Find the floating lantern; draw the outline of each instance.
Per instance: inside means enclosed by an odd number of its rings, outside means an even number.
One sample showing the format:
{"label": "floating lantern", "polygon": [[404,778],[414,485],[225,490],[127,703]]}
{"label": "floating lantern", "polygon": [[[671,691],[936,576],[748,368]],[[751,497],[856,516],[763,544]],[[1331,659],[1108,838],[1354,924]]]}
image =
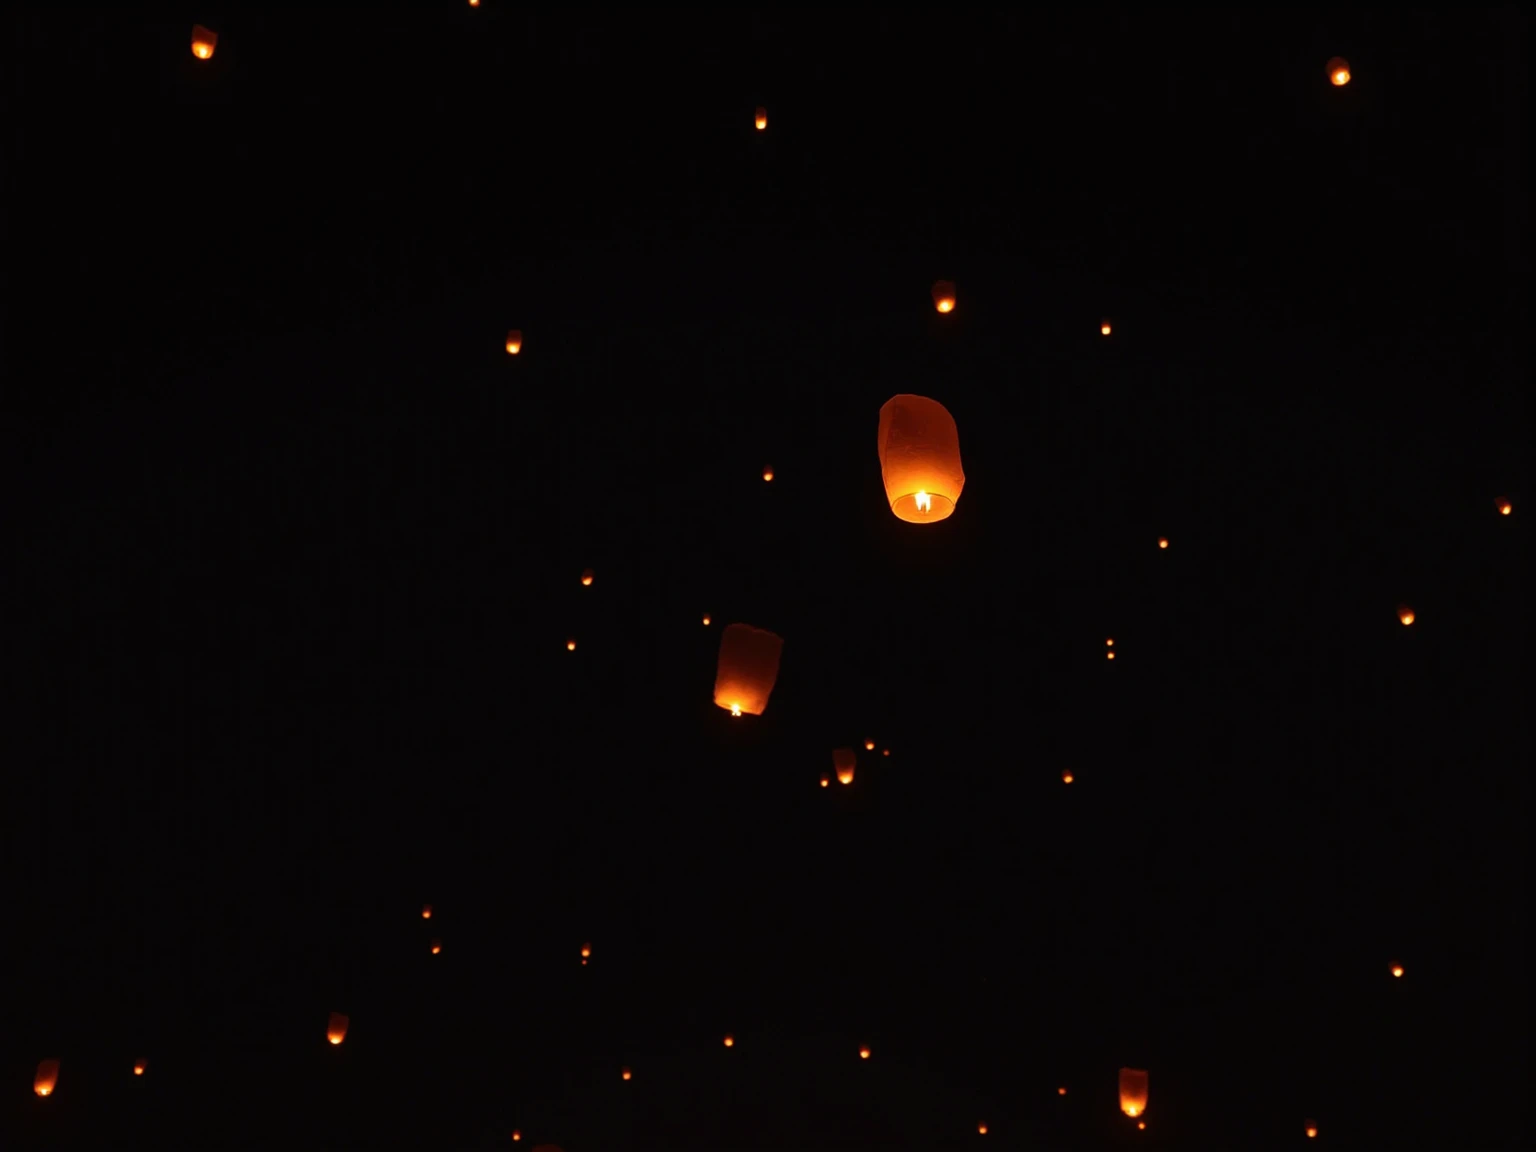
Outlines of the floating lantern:
{"label": "floating lantern", "polygon": [[1333,86],[1340,87],[1347,85],[1350,81],[1351,75],[1348,62],[1344,58],[1336,56],[1330,59],[1327,66],[1329,79]]}
{"label": "floating lantern", "polygon": [[423,919],[430,919],[432,916],[432,906],[429,904],[423,904],[421,915]]}
{"label": "floating lantern", "polygon": [[1070,769],[1063,771],[1061,775],[1064,783],[1068,784],[1072,783],[1074,779],[1074,775]]}
{"label": "floating lantern", "polygon": [[1506,516],[1510,515],[1512,511],[1512,505],[1510,501],[1506,499],[1501,499],[1496,502],[1496,506],[1499,513]]}
{"label": "floating lantern", "polygon": [[783,641],[775,633],[735,622],[724,629],[718,657],[714,703],[737,717],[743,714],[761,715],[766,708],[778,674]]}
{"label": "floating lantern", "polygon": [[708,627],[711,623],[711,617],[709,614],[705,614],[702,618],[702,622],[704,626]]}
{"label": "floating lantern", "polygon": [[[469,6],[476,8],[480,6],[480,0],[468,0]],[[514,1139],[518,1138],[514,1134]]]}
{"label": "floating lantern", "polygon": [[1316,1138],[1318,1134],[1318,1127],[1309,1121],[1305,1126],[1305,1134],[1307,1138],[1312,1139]]}
{"label": "floating lantern", "polygon": [[191,52],[197,59],[206,61],[213,56],[216,48],[218,38],[218,34],[200,25],[194,25],[191,36]]}
{"label": "floating lantern", "polygon": [[848,785],[853,782],[856,763],[856,755],[853,749],[838,749],[833,751],[833,764],[839,784]]}
{"label": "floating lantern", "polygon": [[1110,320],[1106,318],[1107,319],[1102,320],[1100,330],[1102,335],[1107,337],[1107,336],[1111,335],[1112,327]]}
{"label": "floating lantern", "polygon": [[508,331],[505,345],[507,353],[513,355],[519,354],[522,346],[523,338],[521,330],[513,329]]}
{"label": "floating lantern", "polygon": [[893,515],[906,522],[923,524],[937,522],[952,515],[965,481],[962,467],[957,427],[952,416],[941,404],[929,398],[910,394],[899,394],[887,401],[880,410],[877,445],[885,490]]}
{"label": "floating lantern", "polygon": [[872,738],[865,741],[865,749],[872,752],[876,746],[876,742]]}
{"label": "floating lantern", "polygon": [[1134,1119],[1140,1116],[1146,1110],[1149,1092],[1147,1071],[1123,1068],[1119,1072],[1119,1084],[1120,1106],[1125,1115]]}
{"label": "floating lantern", "polygon": [[134,1062],[133,1069],[134,1076],[143,1076],[147,1066],[146,1061],[141,1059]]}
{"label": "floating lantern", "polygon": [[762,473],[762,477],[765,482],[771,482],[774,477],[774,472],[772,466],[765,466]]}
{"label": "floating lantern", "polygon": [[940,313],[947,314],[953,311],[956,305],[955,286],[953,282],[941,280],[935,283],[932,288],[931,293],[935,308]]}
{"label": "floating lantern", "polygon": [[574,638],[569,638],[566,643],[566,647],[568,651],[576,651],[577,643]]}
{"label": "floating lantern", "polygon": [[869,1059],[871,1052],[870,1048],[867,1046],[861,1046],[859,1050],[859,1055],[861,1059]]}
{"label": "floating lantern", "polygon": [[1058,1096],[1065,1096],[1067,1093],[1067,1088],[1064,1086],[1059,1086],[1057,1090]]}
{"label": "floating lantern", "polygon": [[882,756],[889,757],[891,753],[889,748],[882,749]]}
{"label": "floating lantern", "polygon": [[830,782],[830,778],[827,774],[823,774],[820,778],[820,786],[824,788],[828,787]]}
{"label": "floating lantern", "polygon": [[756,109],[754,118],[755,128],[760,131],[765,130],[768,122],[767,112],[765,107],[759,106]]}
{"label": "floating lantern", "polygon": [[588,942],[583,944],[580,950],[580,955],[584,960],[590,957],[592,950],[592,945]]}
{"label": "floating lantern", "polygon": [[344,1041],[349,1025],[349,1018],[343,1014],[334,1012],[330,1014],[327,1030],[327,1038],[331,1045],[339,1045]]}
{"label": "floating lantern", "polygon": [[979,1134],[985,1135],[988,1131],[987,1125],[983,1122],[978,1124],[977,1129]]}
{"label": "floating lantern", "polygon": [[1166,537],[1159,537],[1158,544],[1159,549],[1167,550],[1168,546],[1168,541]]}
{"label": "floating lantern", "polygon": [[1398,964],[1393,964],[1390,969],[1391,975],[1395,978],[1401,978],[1404,974],[1404,969],[1402,965]]}
{"label": "floating lantern", "polygon": [[1398,611],[1398,617],[1402,625],[1408,626],[1414,623],[1415,615],[1412,609],[1405,605],[1400,605]]}
{"label": "floating lantern", "polygon": [[734,1046],[734,1037],[730,1034],[725,1034],[723,1041],[725,1047],[729,1048]]}
{"label": "floating lantern", "polygon": [[1138,1130],[1146,1130],[1146,1125],[1145,1121],[1138,1121],[1137,1126]]}
{"label": "floating lantern", "polygon": [[34,1092],[40,1097],[47,1097],[53,1093],[57,1085],[61,1062],[57,1059],[44,1059],[38,1065],[34,1079]]}
{"label": "floating lantern", "polygon": [[621,1072],[621,1078],[625,1081],[631,1080],[632,1076],[631,1070],[627,1067],[624,1067]]}
{"label": "floating lantern", "polygon": [[436,939],[432,939],[430,946],[430,951],[432,955],[440,954],[442,948],[440,940]]}
{"label": "floating lantern", "polygon": [[584,570],[581,576],[580,581],[583,586],[591,586],[594,579],[594,571],[589,568]]}
{"label": "floating lantern", "polygon": [[521,1135],[519,1130],[513,1130],[511,1137],[514,1142],[519,1142],[521,1139]]}

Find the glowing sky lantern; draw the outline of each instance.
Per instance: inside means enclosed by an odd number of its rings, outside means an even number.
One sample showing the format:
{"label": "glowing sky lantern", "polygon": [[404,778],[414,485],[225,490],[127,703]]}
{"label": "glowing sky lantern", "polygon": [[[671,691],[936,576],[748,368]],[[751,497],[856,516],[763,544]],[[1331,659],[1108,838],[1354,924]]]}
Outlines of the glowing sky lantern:
{"label": "glowing sky lantern", "polygon": [[768,122],[768,117],[766,107],[758,106],[755,112],[754,123],[757,130],[761,131],[766,129]]}
{"label": "glowing sky lantern", "polygon": [[1112,332],[1112,326],[1111,322],[1107,317],[1101,321],[1100,332],[1101,330],[1101,335],[1108,337]]}
{"label": "glowing sky lantern", "polygon": [[421,915],[423,919],[430,919],[432,916],[432,906],[429,904],[424,904],[422,908]]}
{"label": "glowing sky lantern", "polygon": [[621,1070],[621,1077],[624,1081],[628,1081],[632,1079],[632,1072],[627,1066]]}
{"label": "glowing sky lantern", "polygon": [[859,1050],[859,1057],[862,1059],[869,1059],[871,1054],[871,1049],[867,1046],[861,1046]]}
{"label": "glowing sky lantern", "polygon": [[1398,617],[1402,625],[1408,626],[1414,623],[1415,617],[1414,611],[1408,605],[1400,605],[1398,609]]}
{"label": "glowing sky lantern", "polygon": [[1316,1138],[1318,1134],[1318,1129],[1316,1125],[1309,1120],[1305,1126],[1304,1130],[1307,1138],[1312,1139]]}
{"label": "glowing sky lantern", "polygon": [[147,1068],[147,1062],[142,1059],[135,1061],[133,1065],[133,1074],[136,1076],[142,1076]]}
{"label": "glowing sky lantern", "polygon": [[1119,1072],[1119,1086],[1120,1106],[1125,1115],[1134,1119],[1142,1115],[1146,1110],[1149,1092],[1148,1083],[1148,1075],[1146,1071],[1127,1068],[1122,1068]]}
{"label": "glowing sky lantern", "polygon": [[212,58],[215,52],[218,39],[218,34],[200,25],[194,25],[191,36],[191,52],[197,59],[205,61]]}
{"label": "glowing sky lantern", "polygon": [[877,441],[883,484],[893,515],[907,523],[932,524],[951,516],[965,483],[956,423],[944,406],[927,397],[901,393],[888,400],[880,409]]}
{"label": "glowing sky lantern", "polygon": [[37,1067],[34,1079],[34,1092],[40,1097],[49,1097],[55,1090],[59,1079],[60,1063],[59,1059],[43,1059]]}
{"label": "glowing sky lantern", "polygon": [[433,939],[430,944],[430,953],[433,955],[439,955],[442,949],[440,940],[436,939]]}
{"label": "glowing sky lantern", "polygon": [[332,1012],[329,1018],[327,1029],[327,1039],[332,1046],[340,1045],[345,1039],[349,1025],[349,1017],[343,1014]]}
{"label": "glowing sky lantern", "polygon": [[931,289],[931,294],[935,308],[941,315],[950,313],[956,308],[956,295],[954,282],[942,280],[936,282]]}
{"label": "glowing sky lantern", "polygon": [[766,482],[771,482],[774,477],[774,469],[770,466],[765,466],[762,472],[762,479]]}
{"label": "glowing sky lantern", "polygon": [[512,329],[508,331],[505,344],[506,352],[511,355],[519,355],[523,342],[523,335],[520,329]]}
{"label": "glowing sky lantern", "polygon": [[856,763],[856,755],[853,749],[844,748],[833,750],[833,761],[835,773],[840,784],[847,785],[853,783]]}
{"label": "glowing sky lantern", "polygon": [[734,1038],[732,1034],[726,1034],[723,1039],[724,1046],[729,1048],[734,1046]]}
{"label": "glowing sky lantern", "polygon": [[775,633],[736,622],[724,628],[718,656],[714,703],[731,712],[732,716],[761,715],[766,708],[778,674],[783,642]]}
{"label": "glowing sky lantern", "polygon": [[1351,74],[1348,62],[1344,58],[1336,56],[1330,59],[1327,66],[1328,76],[1331,84],[1336,87],[1343,87],[1350,82]]}
{"label": "glowing sky lantern", "polygon": [[1510,515],[1512,511],[1512,503],[1506,499],[1500,499],[1496,501],[1496,507],[1499,514],[1506,516]]}
{"label": "glowing sky lantern", "polygon": [[1166,550],[1169,545],[1168,539],[1165,537],[1159,537],[1158,544],[1159,549]]}

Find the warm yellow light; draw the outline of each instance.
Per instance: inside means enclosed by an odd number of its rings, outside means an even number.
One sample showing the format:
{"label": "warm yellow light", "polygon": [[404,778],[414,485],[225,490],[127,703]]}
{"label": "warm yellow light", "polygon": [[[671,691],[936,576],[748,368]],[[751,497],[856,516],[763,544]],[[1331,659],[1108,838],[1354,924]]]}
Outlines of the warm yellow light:
{"label": "warm yellow light", "polygon": [[576,640],[574,638],[568,639],[566,647],[568,651],[574,651],[577,645]]}
{"label": "warm yellow light", "polygon": [[1391,973],[1394,978],[1401,978],[1404,974],[1404,968],[1400,965],[1394,964],[1391,968]]}
{"label": "warm yellow light", "polygon": [[631,1070],[628,1068],[623,1068],[621,1074],[623,1080],[627,1081],[631,1080],[632,1076]]}
{"label": "warm yellow light", "polygon": [[931,294],[936,310],[942,314],[947,314],[953,311],[956,305],[955,285],[948,281],[938,281],[932,287]]}
{"label": "warm yellow light", "polygon": [[1128,1117],[1136,1119],[1144,1113],[1148,1103],[1149,1093],[1149,1079],[1147,1071],[1122,1067],[1119,1072],[1119,1095],[1121,1111]]}
{"label": "warm yellow light", "polygon": [[440,941],[434,939],[431,943],[430,950],[432,955],[438,955],[441,951],[441,946]]}
{"label": "warm yellow light", "polygon": [[191,37],[191,52],[198,60],[209,60],[214,54],[218,38],[216,33],[200,25],[194,25]]}
{"label": "warm yellow light", "polygon": [[584,943],[580,951],[580,955],[584,958],[590,957],[592,949],[590,943]]}
{"label": "warm yellow light", "polygon": [[592,569],[585,569],[580,577],[582,586],[591,586],[594,580],[594,573]]}
{"label": "warm yellow light", "polygon": [[1106,640],[1106,647],[1113,647],[1114,641],[1111,637]]}
{"label": "warm yellow light", "polygon": [[1065,1096],[1067,1093],[1067,1089],[1064,1085],[1057,1088],[1058,1096]]}
{"label": "warm yellow light", "polygon": [[1145,1130],[1147,1124],[1143,1121],[1137,1123],[1138,1130]]}
{"label": "warm yellow light", "polygon": [[732,1035],[726,1034],[723,1041],[725,1047],[734,1047],[734,1039]]}
{"label": "warm yellow light", "polygon": [[1134,1105],[1130,1105],[1124,1109],[1126,1115],[1133,1118],[1139,1115],[1140,1109]]}
{"label": "warm yellow light", "polygon": [[329,1018],[327,1030],[327,1040],[333,1045],[340,1045],[345,1038],[349,1025],[349,1019],[346,1015],[332,1012]]}
{"label": "warm yellow light", "polygon": [[1106,653],[1107,659],[1111,661],[1115,659],[1115,653],[1112,651]]}
{"label": "warm yellow light", "polygon": [[523,338],[520,330],[513,329],[508,332],[505,345],[507,353],[512,355],[516,355],[520,353]]}
{"label": "warm yellow light", "polygon": [[927,513],[931,511],[931,499],[926,492],[920,491],[915,494],[914,501],[915,507],[918,512]]}
{"label": "warm yellow light", "polygon": [[145,1070],[145,1063],[142,1061],[137,1061],[133,1066],[133,1074],[136,1076],[142,1076]]}
{"label": "warm yellow light", "polygon": [[820,778],[820,786],[824,788],[828,787],[830,782],[830,777],[824,774]]}
{"label": "warm yellow light", "polygon": [[882,749],[882,755],[885,757],[889,757],[891,753],[889,748]]}
{"label": "warm yellow light", "polygon": [[762,477],[765,482],[771,482],[775,476],[771,466],[768,466],[763,469]]}
{"label": "warm yellow light", "polygon": [[1063,782],[1069,784],[1073,782],[1074,776],[1070,770],[1065,770],[1062,774],[1062,778]]}
{"label": "warm yellow light", "polygon": [[1101,334],[1108,337],[1112,331],[1112,326],[1109,320],[1105,319],[1101,324]]}
{"label": "warm yellow light", "polygon": [[423,905],[421,914],[423,919],[430,919],[432,915],[432,906],[428,904]]}
{"label": "warm yellow light", "polygon": [[1161,549],[1168,549],[1168,540],[1164,537],[1160,537],[1158,541],[1158,547]]}
{"label": "warm yellow light", "polygon": [[1307,1138],[1316,1138],[1318,1131],[1317,1127],[1312,1124],[1308,1124],[1305,1128],[1305,1134]]}
{"label": "warm yellow light", "polygon": [[866,750],[873,751],[877,743],[872,739],[866,739],[865,744]]}
{"label": "warm yellow light", "polygon": [[1399,618],[1401,623],[1405,626],[1411,625],[1415,619],[1415,615],[1411,608],[1405,606],[1399,607]]}
{"label": "warm yellow light", "polygon": [[742,710],[739,703],[733,703],[730,710],[731,716],[739,718],[742,714]]}
{"label": "warm yellow light", "polygon": [[1498,511],[1502,515],[1510,515],[1512,510],[1512,505],[1510,501],[1506,500],[1500,500],[1497,504]]}
{"label": "warm yellow light", "polygon": [[868,1059],[870,1056],[870,1048],[866,1046],[859,1048],[859,1055],[861,1059]]}
{"label": "warm yellow light", "polygon": [[754,121],[756,129],[760,131],[765,130],[767,126],[768,120],[766,109],[760,106],[756,110]]}
{"label": "warm yellow light", "polygon": [[513,1130],[511,1137],[514,1142],[517,1142],[521,1140],[521,1135],[519,1130]]}
{"label": "warm yellow light", "polygon": [[[480,0],[468,0],[469,6],[472,7],[480,7]],[[514,1139],[518,1139],[518,1135],[514,1134]]]}
{"label": "warm yellow light", "polygon": [[711,617],[707,614],[702,617],[702,622],[704,626],[709,626],[711,623]]}

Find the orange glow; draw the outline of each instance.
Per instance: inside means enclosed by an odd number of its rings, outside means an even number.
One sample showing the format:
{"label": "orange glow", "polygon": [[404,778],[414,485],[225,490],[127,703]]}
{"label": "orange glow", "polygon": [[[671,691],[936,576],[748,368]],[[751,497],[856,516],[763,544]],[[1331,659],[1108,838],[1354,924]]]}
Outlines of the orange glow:
{"label": "orange glow", "polygon": [[1115,660],[1115,653],[1112,651],[1106,653],[1107,659],[1110,660]]}
{"label": "orange glow", "polygon": [[432,916],[432,906],[429,904],[423,904],[421,915],[423,919],[430,919]]}
{"label": "orange glow", "polygon": [[[469,6],[472,7],[480,7],[480,0],[468,0]],[[514,1139],[518,1138],[514,1133]]]}
{"label": "orange glow", "polygon": [[1497,508],[1499,513],[1506,516],[1510,515],[1512,511],[1512,505],[1510,501],[1506,499],[1502,499],[1497,502]]}
{"label": "orange glow", "polygon": [[730,1034],[726,1034],[723,1040],[724,1046],[729,1048],[734,1046],[734,1037]]}
{"label": "orange glow", "polygon": [[702,618],[703,625],[707,627],[711,624],[711,615],[705,614]]}
{"label": "orange glow", "polygon": [[349,1018],[345,1015],[334,1012],[330,1014],[327,1030],[327,1039],[331,1045],[339,1045],[344,1041],[349,1025]]}
{"label": "orange glow", "polygon": [[1106,647],[1113,647],[1115,641],[1111,638],[1106,640]]}
{"label": "orange glow", "polygon": [[762,131],[766,129],[768,121],[767,112],[764,107],[759,106],[756,110],[754,121],[756,130]]}
{"label": "orange glow", "polygon": [[859,1055],[861,1059],[868,1059],[870,1056],[870,1049],[868,1046],[864,1046],[859,1049]]}
{"label": "orange glow", "polygon": [[856,763],[856,753],[851,749],[837,749],[832,752],[835,773],[840,784],[847,785],[853,783]]}
{"label": "orange glow", "polygon": [[1062,773],[1062,778],[1063,782],[1069,784],[1073,782],[1074,776],[1071,770],[1064,770]]}
{"label": "orange glow", "polygon": [[1104,336],[1109,336],[1112,331],[1112,326],[1109,320],[1106,318],[1101,323],[1101,334]]}
{"label": "orange glow", "polygon": [[191,36],[191,52],[198,60],[208,60],[214,55],[218,38],[216,33],[200,25],[194,25]]}
{"label": "orange glow", "polygon": [[820,778],[820,786],[824,788],[828,787],[830,782],[830,777],[824,773]]}
{"label": "orange glow", "polygon": [[955,286],[953,282],[941,280],[935,283],[932,288],[931,293],[935,308],[940,313],[947,314],[953,311],[956,305]]}
{"label": "orange glow", "polygon": [[882,756],[889,757],[891,753],[889,748],[887,748],[882,750]]}
{"label": "orange glow", "polygon": [[146,1062],[142,1060],[137,1060],[133,1066],[133,1074],[136,1076],[141,1076],[144,1074],[146,1067]]}
{"label": "orange glow", "polygon": [[521,330],[515,329],[511,329],[507,334],[505,347],[508,354],[515,355],[519,354],[523,343],[523,338]]}
{"label": "orange glow", "polygon": [[1399,607],[1398,612],[1398,617],[1401,623],[1405,626],[1413,624],[1415,619],[1415,615],[1412,609],[1405,605]]}
{"label": "orange glow", "polygon": [[1343,57],[1333,57],[1328,63],[1328,73],[1330,81],[1334,87],[1341,87],[1350,83],[1351,75],[1348,63]]}
{"label": "orange glow", "polygon": [[629,1081],[633,1077],[630,1069],[626,1067],[622,1069],[621,1076],[624,1081]]}
{"label": "orange glow", "polygon": [[39,1064],[36,1071],[34,1081],[34,1091],[40,1097],[46,1097],[52,1094],[56,1087],[59,1076],[60,1064],[59,1059],[44,1059]]}
{"label": "orange glow", "polygon": [[[517,1142],[521,1140],[521,1135],[519,1130],[513,1130],[511,1137],[514,1142]],[[471,0],[472,4],[475,2]]]}
{"label": "orange glow", "polygon": [[1143,1121],[1139,1121],[1137,1125],[1138,1130],[1146,1130],[1146,1123]]}
{"label": "orange glow", "polygon": [[1305,1134],[1308,1139],[1317,1138],[1318,1130],[1316,1125],[1309,1122],[1305,1128]]}
{"label": "orange glow", "polygon": [[592,947],[590,943],[584,943],[581,948],[580,954],[583,959],[590,957],[592,951]]}
{"label": "orange glow", "polygon": [[577,646],[577,641],[573,638],[567,640],[566,647],[568,651],[575,651]]}
{"label": "orange glow", "polygon": [[877,444],[883,483],[892,512],[899,519],[909,523],[930,524],[948,518],[953,512],[965,483],[956,423],[950,413],[934,399],[910,394],[898,394],[886,402],[880,409]]}
{"label": "orange glow", "polygon": [[763,470],[762,477],[765,482],[771,482],[774,477],[774,472],[772,466],[765,466]]}
{"label": "orange glow", "polygon": [[978,1133],[983,1135],[987,1133],[988,1129],[987,1125],[983,1122],[978,1124]]}
{"label": "orange glow", "polygon": [[583,571],[580,579],[583,586],[591,586],[594,579],[594,573],[592,569],[588,568]]}
{"label": "orange glow", "polygon": [[430,946],[430,951],[432,955],[438,955],[441,951],[441,944],[439,940],[433,939]]}
{"label": "orange glow", "polygon": [[783,642],[777,634],[740,623],[734,623],[724,628],[718,656],[714,701],[717,706],[728,709],[734,717],[744,714],[760,715],[765,711],[778,674]]}
{"label": "orange glow", "polygon": [[1158,547],[1161,549],[1168,549],[1168,541],[1166,537],[1160,537],[1158,541]]}
{"label": "orange glow", "polygon": [[1404,968],[1399,964],[1394,964],[1391,968],[1391,973],[1394,978],[1401,978],[1404,974]]}
{"label": "orange glow", "polygon": [[866,739],[864,746],[865,746],[866,750],[873,751],[876,746],[876,742],[872,739]]}
{"label": "orange glow", "polygon": [[1067,1093],[1067,1088],[1064,1086],[1060,1086],[1057,1090],[1058,1096],[1065,1096]]}
{"label": "orange glow", "polygon": [[1126,1068],[1119,1070],[1119,1090],[1121,1110],[1130,1118],[1137,1118],[1146,1110],[1149,1092],[1147,1071]]}

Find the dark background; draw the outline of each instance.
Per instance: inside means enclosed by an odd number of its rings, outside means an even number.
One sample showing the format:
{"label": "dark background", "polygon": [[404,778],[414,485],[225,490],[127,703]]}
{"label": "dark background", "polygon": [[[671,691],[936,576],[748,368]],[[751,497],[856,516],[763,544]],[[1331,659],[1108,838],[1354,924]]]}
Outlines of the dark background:
{"label": "dark background", "polygon": [[[445,1],[412,9],[26,7],[6,14],[4,887],[6,975],[0,1005],[0,1143],[8,1147],[502,1148],[633,1149],[1254,1148],[1326,1147],[1517,1148],[1526,1129],[1525,774],[1525,19],[1513,10],[1386,14],[1108,12],[615,13]],[[907,390],[937,397],[957,418],[968,483],[953,518],[927,529],[897,522],[884,503],[874,437],[880,404]],[[740,620],[784,636],[783,668],[766,715],[734,721],[710,702],[720,625]],[[1117,1112],[1116,1069],[1150,1070],[1145,1133]],[[817,788],[833,748],[869,737],[853,787]],[[54,1097],[29,1092],[37,1060],[63,1060]],[[187,50],[194,20],[221,34],[211,62]],[[929,285],[955,279],[958,310],[936,315]],[[331,1010],[352,1017],[344,1046],[324,1042]],[[1331,55],[1349,58],[1353,83],[1327,84]]]}

